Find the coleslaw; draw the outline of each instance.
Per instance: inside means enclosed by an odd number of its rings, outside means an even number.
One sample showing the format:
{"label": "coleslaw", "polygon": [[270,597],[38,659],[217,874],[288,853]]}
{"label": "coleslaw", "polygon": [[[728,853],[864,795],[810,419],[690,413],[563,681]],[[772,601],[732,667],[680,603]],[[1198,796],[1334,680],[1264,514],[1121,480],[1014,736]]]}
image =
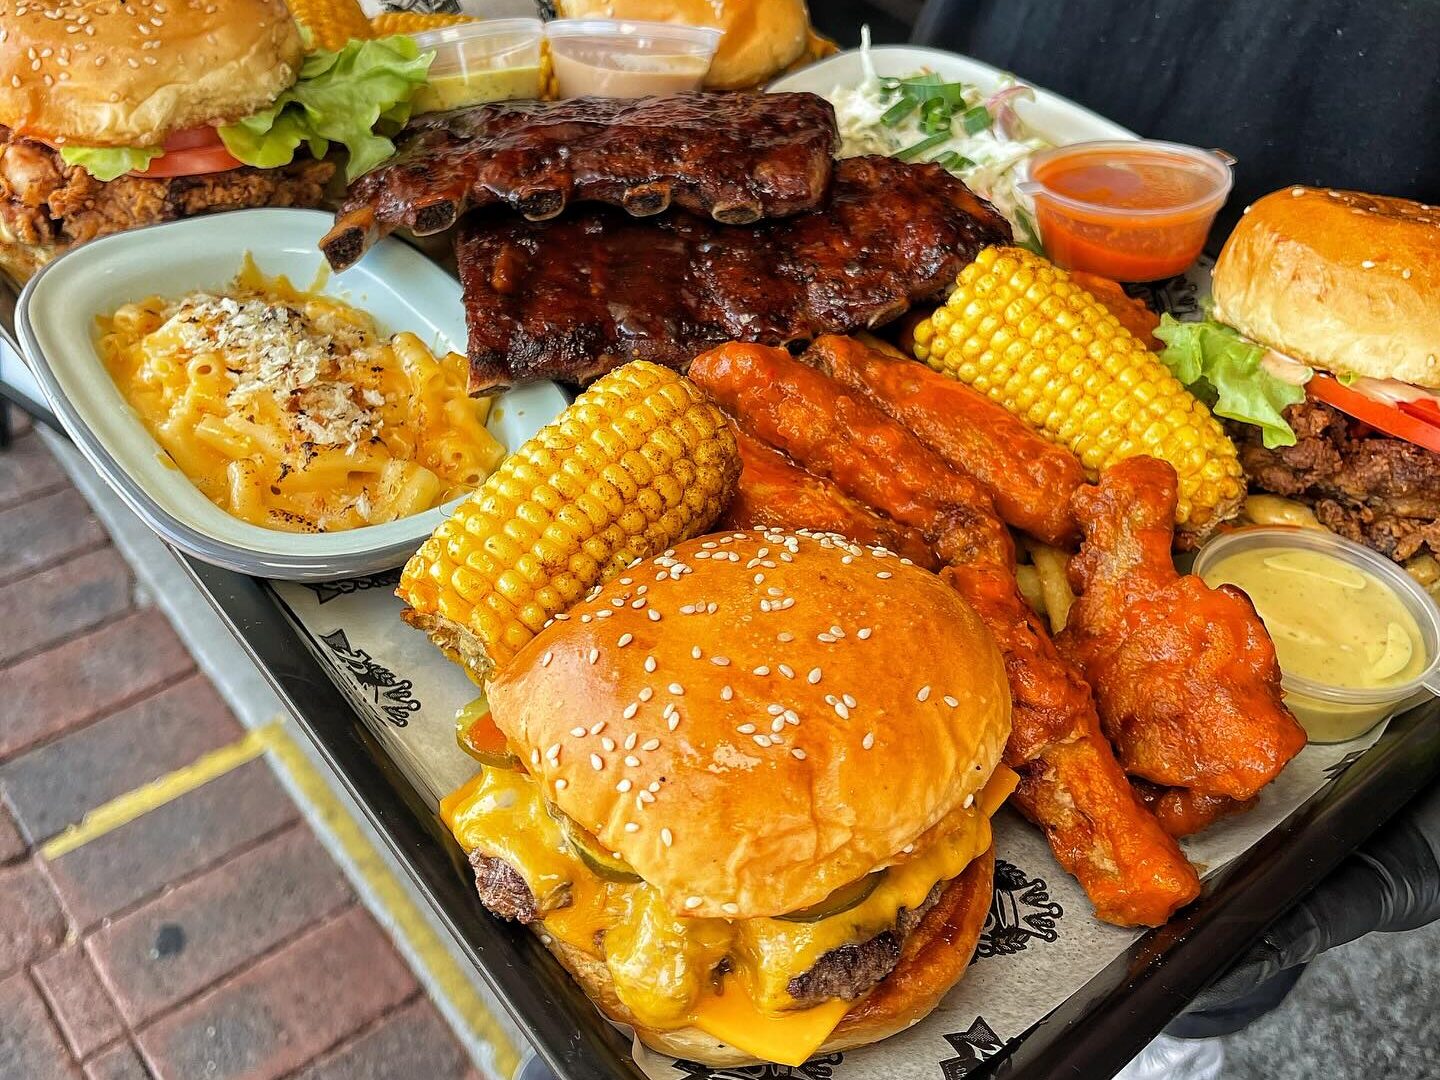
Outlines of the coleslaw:
{"label": "coleslaw", "polygon": [[868,27],[862,32],[861,54],[865,78],[857,85],[836,87],[827,97],[835,109],[842,142],[840,157],[878,154],[941,164],[997,209],[1017,229],[1017,240],[1036,247],[1037,236],[1028,207],[1016,186],[1021,179],[1021,165],[1031,154],[1054,145],[1026,125],[1014,109],[1017,101],[1034,99],[1033,89],[1007,74],[995,91],[987,93],[973,84],[946,81],[924,69],[905,77],[878,76],[870,59]]}

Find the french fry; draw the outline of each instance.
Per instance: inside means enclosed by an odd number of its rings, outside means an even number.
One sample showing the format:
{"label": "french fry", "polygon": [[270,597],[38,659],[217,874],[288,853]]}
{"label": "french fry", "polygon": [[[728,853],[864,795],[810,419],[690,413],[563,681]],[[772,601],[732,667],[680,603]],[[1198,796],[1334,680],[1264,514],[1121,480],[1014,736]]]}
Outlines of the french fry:
{"label": "french fry", "polygon": [[1059,549],[1036,543],[1030,543],[1030,550],[1032,559],[1039,578],[1043,600],[1043,609],[1051,626],[1052,633],[1058,633],[1064,628],[1071,606],[1075,600],[1075,595],[1070,587],[1066,571],[1070,554]]}
{"label": "french fry", "polygon": [[1026,602],[1038,615],[1046,616],[1045,595],[1039,572],[1034,565],[1023,564],[1017,566],[1015,573],[1017,584]]}

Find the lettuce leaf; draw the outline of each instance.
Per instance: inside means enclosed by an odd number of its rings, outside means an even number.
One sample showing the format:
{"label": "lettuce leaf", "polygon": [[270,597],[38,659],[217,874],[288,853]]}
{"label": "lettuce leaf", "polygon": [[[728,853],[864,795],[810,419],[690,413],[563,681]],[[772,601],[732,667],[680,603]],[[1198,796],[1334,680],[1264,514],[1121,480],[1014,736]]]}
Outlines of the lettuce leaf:
{"label": "lettuce leaf", "polygon": [[163,153],[162,147],[128,148],[100,148],[77,146],[65,146],[60,149],[61,158],[67,165],[81,167],[97,179],[108,182],[132,171],[143,171],[148,168],[152,160]]}
{"label": "lettuce leaf", "polygon": [[332,141],[343,145],[348,152],[347,180],[353,180],[394,154],[394,145],[384,132],[393,133],[409,119],[411,95],[425,83],[434,52],[422,54],[410,37],[396,36],[373,40],[351,40],[339,52],[318,51],[307,56],[297,82],[281,94],[272,106],[218,130],[230,154],[249,165],[270,169],[290,162],[301,143],[307,144],[313,156],[323,156]]}
{"label": "lettuce leaf", "polygon": [[1265,349],[1243,338],[1232,328],[1213,320],[1181,322],[1164,313],[1154,335],[1167,344],[1160,357],[1176,377],[1220,416],[1260,427],[1265,448],[1295,445],[1295,434],[1281,413],[1285,407],[1305,400],[1305,388],[1273,376],[1262,365]]}

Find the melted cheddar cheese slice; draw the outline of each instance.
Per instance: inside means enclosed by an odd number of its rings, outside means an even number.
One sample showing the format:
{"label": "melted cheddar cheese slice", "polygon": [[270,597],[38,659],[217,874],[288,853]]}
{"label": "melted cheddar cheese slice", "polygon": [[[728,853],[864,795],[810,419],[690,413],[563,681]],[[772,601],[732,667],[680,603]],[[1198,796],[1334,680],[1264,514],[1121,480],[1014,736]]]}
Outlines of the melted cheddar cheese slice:
{"label": "melted cheddar cheese slice", "polygon": [[[900,909],[920,906],[936,883],[956,877],[991,844],[990,817],[1013,790],[1018,778],[1002,765],[971,805],[953,813],[927,833],[917,851],[900,855],[871,894],[851,909],[806,923],[764,917],[737,921],[682,918],[673,914],[657,889],[641,881],[608,880],[578,858],[545,806],[540,789],[524,771],[488,768],[442,803],[442,817],[464,849],[502,859],[517,870],[531,888],[544,930],[565,944],[606,962],[618,996],[641,1024],[661,1031],[692,1025],[758,1058],[797,1065],[822,1044],[849,1007],[843,1000],[800,1010],[787,984],[834,949],[893,927]],[[727,957],[734,971],[723,979],[724,994],[716,994],[712,972]]]}

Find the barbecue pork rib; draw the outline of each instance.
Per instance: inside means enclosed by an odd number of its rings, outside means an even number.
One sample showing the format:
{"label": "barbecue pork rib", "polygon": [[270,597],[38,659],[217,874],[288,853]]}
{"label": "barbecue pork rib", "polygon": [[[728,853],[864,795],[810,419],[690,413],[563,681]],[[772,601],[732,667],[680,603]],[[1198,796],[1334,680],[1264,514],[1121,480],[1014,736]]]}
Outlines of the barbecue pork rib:
{"label": "barbecue pork rib", "polygon": [[469,325],[470,393],[495,393],[515,384],[547,378],[583,384],[628,361],[641,358],[683,370],[697,354],[730,340],[776,345],[880,325],[903,314],[912,303],[939,296],[985,245],[1010,243],[1010,226],[997,212],[937,164],[907,164],[887,157],[857,157],[836,162],[828,200],[815,212],[737,229],[681,212],[640,221],[614,210],[595,208],[539,224],[490,213],[471,214],[461,226],[456,248]]}
{"label": "barbecue pork rib", "polygon": [[446,230],[469,208],[502,203],[533,221],[556,217],[572,199],[610,203],[638,216],[654,215],[673,205],[730,225],[810,211],[824,198],[839,141],[832,107],[823,98],[810,94],[694,93],[636,99],[578,98],[557,102],[525,101],[490,103],[419,120],[399,136],[397,155],[354,183],[320,247],[336,271],[352,266],[379,237],[403,226],[422,236]]}

